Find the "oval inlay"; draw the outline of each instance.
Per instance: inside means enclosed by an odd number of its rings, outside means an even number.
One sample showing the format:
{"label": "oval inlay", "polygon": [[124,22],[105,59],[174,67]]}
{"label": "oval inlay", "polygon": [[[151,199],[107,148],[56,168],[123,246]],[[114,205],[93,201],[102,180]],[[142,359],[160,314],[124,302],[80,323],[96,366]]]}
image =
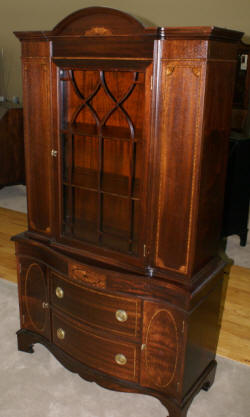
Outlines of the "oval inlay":
{"label": "oval inlay", "polygon": [[34,263],[30,265],[26,273],[25,280],[25,300],[27,312],[29,316],[31,322],[34,328],[40,331],[44,330],[47,314],[46,309],[43,308],[43,304],[47,299],[46,293],[45,278],[44,273],[40,266]]}
{"label": "oval inlay", "polygon": [[176,322],[172,314],[167,310],[158,310],[153,316],[149,324],[146,337],[146,359],[147,371],[154,384],[159,387],[166,387],[171,383],[175,375],[178,356],[178,342]]}

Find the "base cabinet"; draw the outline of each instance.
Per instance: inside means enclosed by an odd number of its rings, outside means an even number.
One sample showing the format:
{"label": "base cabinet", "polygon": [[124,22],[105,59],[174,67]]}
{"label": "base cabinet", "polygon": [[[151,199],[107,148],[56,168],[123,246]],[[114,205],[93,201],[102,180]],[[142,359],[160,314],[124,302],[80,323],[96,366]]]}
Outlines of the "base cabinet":
{"label": "base cabinet", "polygon": [[[31,351],[33,345],[37,342],[45,344],[67,367],[85,377],[87,372],[89,377],[105,386],[135,392],[144,392],[157,397],[170,409],[176,403],[174,409],[176,414],[176,407],[183,412],[181,404],[203,386],[208,388],[215,363],[214,359],[220,323],[221,293],[224,282],[222,269],[209,280],[209,284],[203,285],[196,301],[192,304],[191,308],[183,309],[154,296],[153,286],[142,293],[133,294],[136,289],[132,287],[118,292],[113,289],[116,271],[102,269],[98,280],[98,268],[77,262],[77,281],[72,273],[73,259],[36,243],[30,239],[21,237],[16,240],[16,249],[20,274],[19,275],[21,326],[18,336],[20,350]],[[124,272],[124,279],[129,279]],[[104,286],[103,277],[107,278]],[[35,257],[40,253],[40,259]]]}

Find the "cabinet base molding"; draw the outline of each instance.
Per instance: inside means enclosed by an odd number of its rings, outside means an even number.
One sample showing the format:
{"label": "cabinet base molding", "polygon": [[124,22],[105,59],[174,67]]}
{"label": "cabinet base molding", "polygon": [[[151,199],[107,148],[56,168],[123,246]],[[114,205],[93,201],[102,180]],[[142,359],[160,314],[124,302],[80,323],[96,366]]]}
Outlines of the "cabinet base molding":
{"label": "cabinet base molding", "polygon": [[46,347],[63,366],[73,373],[77,373],[82,378],[90,382],[94,382],[107,389],[123,392],[139,393],[156,397],[167,409],[169,417],[186,417],[189,408],[194,398],[199,392],[202,389],[208,392],[214,381],[217,364],[215,360],[211,361],[209,365],[198,379],[190,390],[180,402],[175,401],[164,395],[164,396],[154,391],[140,386],[140,385],[120,380],[97,371],[86,366],[66,353],[54,344],[50,342],[44,337],[36,333],[26,329],[20,329],[17,333],[18,350],[27,353],[34,353],[34,344],[39,343]]}

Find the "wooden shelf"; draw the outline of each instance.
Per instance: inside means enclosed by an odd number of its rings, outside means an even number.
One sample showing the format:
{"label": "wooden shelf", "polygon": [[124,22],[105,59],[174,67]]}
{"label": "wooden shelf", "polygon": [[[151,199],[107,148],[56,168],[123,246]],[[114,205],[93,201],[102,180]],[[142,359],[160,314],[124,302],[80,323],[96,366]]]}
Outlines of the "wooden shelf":
{"label": "wooden shelf", "polygon": [[63,185],[69,187],[77,188],[82,189],[88,191],[100,193],[102,194],[120,198],[129,199],[133,200],[134,201],[140,201],[140,198],[131,196],[132,195],[125,195],[111,192],[100,190],[97,188],[93,188],[80,185],[73,184],[65,182],[64,181]]}
{"label": "wooden shelf", "polygon": [[100,136],[104,138],[115,139],[123,140],[128,141],[142,142],[142,130],[140,129],[135,130],[135,137],[133,140],[131,137],[131,133],[129,128],[127,128],[116,126],[104,126],[99,130],[97,125],[91,124],[78,123],[76,124],[68,124],[60,131],[64,134],[76,135],[81,136],[93,136],[95,137]]}

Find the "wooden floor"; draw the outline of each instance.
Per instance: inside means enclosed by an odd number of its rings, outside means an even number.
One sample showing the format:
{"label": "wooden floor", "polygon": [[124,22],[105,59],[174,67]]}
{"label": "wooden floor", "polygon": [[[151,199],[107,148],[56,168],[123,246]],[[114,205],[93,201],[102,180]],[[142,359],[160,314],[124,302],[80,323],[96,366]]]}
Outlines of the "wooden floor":
{"label": "wooden floor", "polygon": [[[218,354],[235,360],[250,365],[250,269],[243,268],[238,266],[232,266],[227,293],[218,348]],[[16,282],[16,268],[14,252],[14,244],[10,240],[11,236],[22,232],[27,229],[26,219],[26,215],[22,213],[0,208],[0,277]]]}
{"label": "wooden floor", "polygon": [[217,353],[222,356],[228,357],[237,361],[250,365],[250,269],[237,266],[233,266],[230,274],[222,323]]}
{"label": "wooden floor", "polygon": [[27,229],[27,225],[26,214],[5,209],[0,207],[0,277],[7,279],[11,281],[16,282],[16,263],[14,253],[14,243],[10,240],[12,236],[21,233]]}

